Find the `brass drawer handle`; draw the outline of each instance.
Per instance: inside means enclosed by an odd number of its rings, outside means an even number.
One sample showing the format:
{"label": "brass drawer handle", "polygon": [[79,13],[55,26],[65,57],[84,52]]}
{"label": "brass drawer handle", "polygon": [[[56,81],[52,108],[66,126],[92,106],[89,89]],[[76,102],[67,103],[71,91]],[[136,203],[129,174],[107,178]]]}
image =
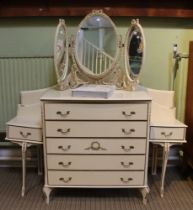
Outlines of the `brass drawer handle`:
{"label": "brass drawer handle", "polygon": [[127,164],[123,162],[121,162],[121,164],[124,168],[128,168],[132,165],[134,165],[134,163],[132,162],[128,162]]}
{"label": "brass drawer handle", "polygon": [[20,130],[20,135],[24,138],[28,138],[28,136],[32,135],[30,134],[32,133],[28,132],[25,134],[21,131]]}
{"label": "brass drawer handle", "polygon": [[65,167],[69,167],[70,166],[72,162],[67,162],[69,163],[65,164],[62,162],[58,162],[58,165]]}
{"label": "brass drawer handle", "polygon": [[128,184],[129,182],[133,180],[133,178],[131,178],[125,179],[121,177],[120,179],[124,184]]}
{"label": "brass drawer handle", "polygon": [[61,111],[57,111],[56,114],[59,115],[64,118],[65,117],[70,114],[70,111],[66,111],[66,113],[62,113]]}
{"label": "brass drawer handle", "polygon": [[92,150],[96,151],[101,150],[106,150],[106,148],[101,147],[100,143],[96,141],[92,142],[90,147],[84,149],[87,150]]}
{"label": "brass drawer handle", "polygon": [[68,145],[65,149],[61,144],[60,146],[59,144],[58,149],[60,149],[64,151],[68,151],[71,147],[71,145]]}
{"label": "brass drawer handle", "polygon": [[122,111],[122,114],[127,117],[130,117],[136,114],[136,112],[134,111],[130,111],[130,113],[128,114],[124,111]]}
{"label": "brass drawer handle", "polygon": [[71,181],[72,179],[72,177],[69,177],[65,180],[62,176],[61,178],[60,176],[59,181],[65,182],[63,183],[67,183]]}
{"label": "brass drawer handle", "polygon": [[171,137],[173,133],[174,132],[171,132],[167,134],[165,132],[161,132],[161,135],[165,137],[166,138]]}
{"label": "brass drawer handle", "polygon": [[122,131],[125,135],[129,135],[135,132],[135,129],[131,129],[128,131],[127,131],[124,129],[122,129]]}
{"label": "brass drawer handle", "polygon": [[128,152],[135,148],[134,146],[129,146],[128,148],[124,148],[126,147],[122,145],[121,148],[126,152]]}
{"label": "brass drawer handle", "polygon": [[70,132],[70,128],[69,128],[64,131],[62,130],[64,129],[59,129],[61,128],[57,129],[57,133],[58,132],[64,135]]}

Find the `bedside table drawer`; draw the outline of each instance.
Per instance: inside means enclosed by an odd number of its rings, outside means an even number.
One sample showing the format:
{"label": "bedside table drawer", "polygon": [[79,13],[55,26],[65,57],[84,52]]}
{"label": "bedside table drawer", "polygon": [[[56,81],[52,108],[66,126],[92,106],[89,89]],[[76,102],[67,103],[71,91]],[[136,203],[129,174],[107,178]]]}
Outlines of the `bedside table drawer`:
{"label": "bedside table drawer", "polygon": [[45,119],[48,120],[147,120],[147,104],[71,104],[65,103],[67,104],[56,104],[49,103],[45,104]]}
{"label": "bedside table drawer", "polygon": [[150,126],[150,139],[154,139],[163,140],[167,139],[170,140],[181,140],[185,139],[185,134],[186,130],[185,128],[177,127],[176,128],[170,127],[171,128],[167,127],[156,127]]}
{"label": "bedside table drawer", "polygon": [[8,125],[7,128],[7,134],[9,139],[14,139],[23,140],[38,141],[42,141],[42,130],[38,128],[32,128],[24,127],[12,126]]}

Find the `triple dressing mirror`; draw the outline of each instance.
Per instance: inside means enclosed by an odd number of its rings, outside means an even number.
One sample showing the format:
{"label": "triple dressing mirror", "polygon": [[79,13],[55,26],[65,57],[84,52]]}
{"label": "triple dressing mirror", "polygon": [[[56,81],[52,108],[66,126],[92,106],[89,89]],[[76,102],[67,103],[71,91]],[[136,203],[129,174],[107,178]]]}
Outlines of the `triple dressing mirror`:
{"label": "triple dressing mirror", "polygon": [[[65,25],[64,20],[60,20],[56,30],[54,49],[54,58],[55,68],[59,89],[62,90],[69,88],[74,88],[82,84],[106,84],[115,85],[117,88],[129,90],[133,90],[138,82],[144,59],[145,41],[143,30],[138,20],[132,20],[131,25],[127,31],[124,44],[117,32],[117,29],[113,21],[99,9],[88,14],[79,24],[76,35],[71,40],[68,45],[67,28]],[[72,60],[70,67],[68,60],[70,56]],[[124,62],[122,64],[122,58],[124,58]],[[68,49],[70,45],[70,54]]]}

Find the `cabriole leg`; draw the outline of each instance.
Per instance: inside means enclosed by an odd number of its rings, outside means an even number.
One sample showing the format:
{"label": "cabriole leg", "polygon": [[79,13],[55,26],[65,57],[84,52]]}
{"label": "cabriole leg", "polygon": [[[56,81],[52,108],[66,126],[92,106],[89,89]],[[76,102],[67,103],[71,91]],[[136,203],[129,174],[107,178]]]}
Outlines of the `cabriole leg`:
{"label": "cabriole leg", "polygon": [[141,189],[140,190],[140,191],[142,195],[143,200],[143,204],[146,205],[147,203],[147,195],[148,195],[150,191],[149,187],[145,187]]}
{"label": "cabriole leg", "polygon": [[49,204],[50,198],[50,193],[51,193],[53,189],[46,186],[44,186],[43,189],[43,191],[46,197],[46,203]]}

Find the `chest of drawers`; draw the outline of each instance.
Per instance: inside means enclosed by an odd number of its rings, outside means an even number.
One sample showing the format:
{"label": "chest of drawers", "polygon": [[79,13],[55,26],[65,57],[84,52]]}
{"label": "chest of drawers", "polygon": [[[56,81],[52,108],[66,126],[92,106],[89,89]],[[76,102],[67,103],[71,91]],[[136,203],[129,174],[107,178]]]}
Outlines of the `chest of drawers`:
{"label": "chest of drawers", "polygon": [[60,92],[55,90],[49,90],[42,98],[43,124],[44,142],[45,176],[44,192],[49,203],[50,192],[53,188],[66,187],[92,187],[118,188],[122,187],[127,188],[137,188],[141,189],[144,203],[146,200],[146,195],[148,191],[147,176],[148,150],[148,136],[150,103],[150,97],[144,92],[139,92],[116,91],[110,99],[96,98],[83,98],[71,97],[71,91],[69,90]]}

